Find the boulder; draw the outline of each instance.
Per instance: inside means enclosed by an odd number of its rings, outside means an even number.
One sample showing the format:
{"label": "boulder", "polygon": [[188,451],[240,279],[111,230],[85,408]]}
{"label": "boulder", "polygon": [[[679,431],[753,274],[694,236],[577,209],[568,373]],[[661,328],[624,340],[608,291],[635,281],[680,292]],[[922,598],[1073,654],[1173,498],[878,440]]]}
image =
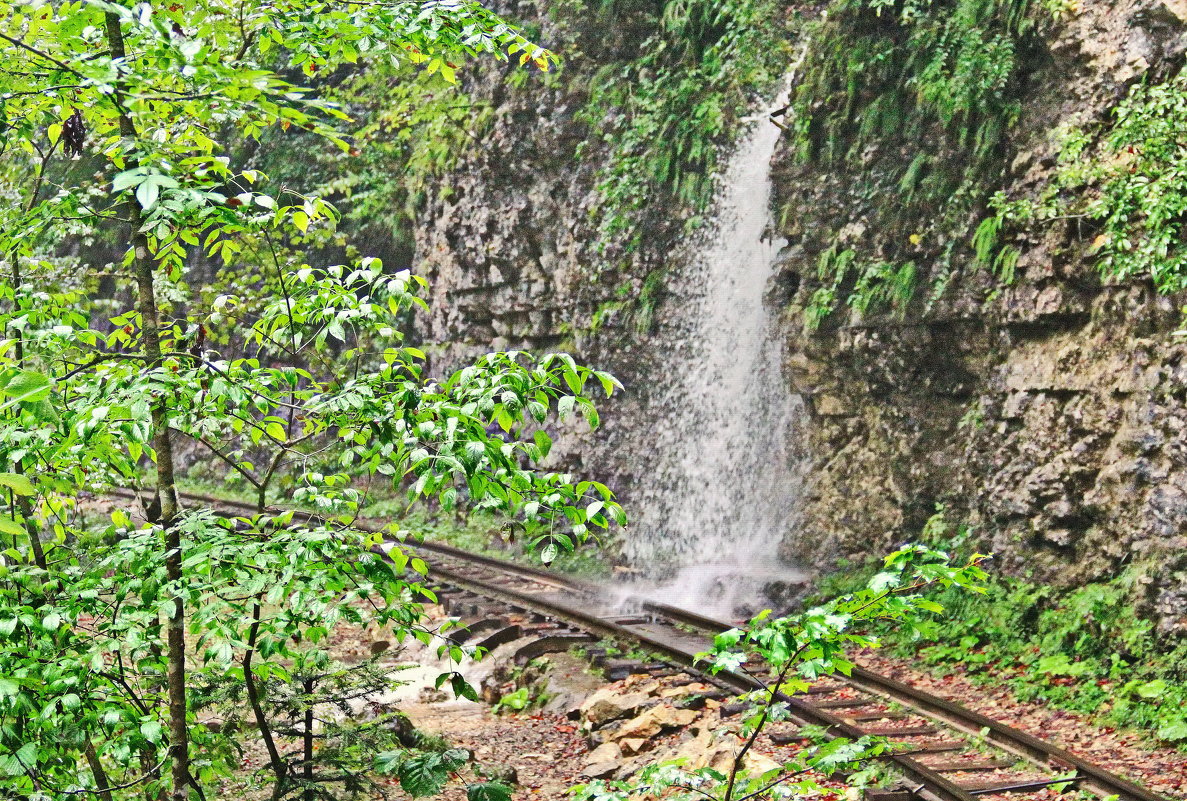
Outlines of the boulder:
{"label": "boulder", "polygon": [[649,701],[649,696],[645,693],[620,693],[608,688],[603,688],[590,695],[579,708],[580,716],[594,728],[614,720],[627,717]]}
{"label": "boulder", "polygon": [[627,721],[613,732],[607,734],[607,738],[615,740],[642,738],[649,738],[654,736],[662,730],[662,726],[654,718],[651,714],[651,709],[637,717]]}
{"label": "boulder", "polygon": [[624,683],[624,688],[629,689],[634,693],[653,694],[657,692],[660,687],[660,682],[656,680],[648,674],[631,674]]}
{"label": "boulder", "polygon": [[693,723],[699,715],[695,710],[679,709],[669,705],[660,705],[648,710],[655,720],[664,728],[671,728],[687,726]]}
{"label": "boulder", "polygon": [[679,709],[663,703],[647,710],[638,716],[626,722],[608,738],[620,741],[629,738],[651,738],[665,729],[684,727],[689,725],[697,719],[698,714],[695,710]]}
{"label": "boulder", "polygon": [[643,738],[626,738],[618,742],[623,755],[631,756],[649,750],[653,745],[651,740]]}
{"label": "boulder", "polygon": [[746,771],[753,777],[761,775],[771,770],[777,769],[781,768],[781,764],[766,755],[750,751],[743,760],[743,764]]}
{"label": "boulder", "polygon": [[676,698],[683,698],[692,695],[703,695],[713,692],[713,688],[708,685],[701,683],[692,683],[683,685],[668,687],[660,690],[659,697],[667,699]]}
{"label": "boulder", "polygon": [[700,729],[696,736],[681,743],[676,747],[669,759],[684,759],[686,767],[694,769],[704,767],[707,761],[706,755],[712,747],[714,739],[712,731],[707,726]]}
{"label": "boulder", "polygon": [[606,762],[617,762],[623,755],[623,751],[617,743],[612,742],[608,742],[600,745],[591,751],[586,757],[585,762],[588,765],[598,764]]}
{"label": "boulder", "polygon": [[582,769],[581,775],[590,779],[603,779],[612,777],[620,766],[618,762],[603,762],[587,765]]}
{"label": "boulder", "polygon": [[1154,5],[1152,16],[1159,21],[1169,24],[1180,26],[1187,25],[1187,0],[1162,0]]}

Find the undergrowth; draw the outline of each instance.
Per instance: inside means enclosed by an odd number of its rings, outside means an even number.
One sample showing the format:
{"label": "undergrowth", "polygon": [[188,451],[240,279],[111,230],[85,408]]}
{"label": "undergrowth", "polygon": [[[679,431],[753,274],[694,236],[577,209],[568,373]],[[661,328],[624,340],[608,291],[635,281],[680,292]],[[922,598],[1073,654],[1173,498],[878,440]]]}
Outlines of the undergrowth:
{"label": "undergrowth", "polygon": [[[946,613],[910,633],[888,629],[879,633],[886,647],[900,657],[937,666],[962,666],[974,681],[1008,686],[1017,698],[1091,715],[1102,723],[1130,727],[1153,734],[1159,740],[1187,748],[1187,641],[1172,647],[1158,637],[1151,622],[1138,616],[1133,601],[1141,569],[1133,566],[1115,579],[1067,589],[991,574],[985,595],[945,591],[935,597]],[[877,569],[877,564],[856,565],[841,563],[837,571],[819,580],[816,591],[827,598],[862,586]],[[966,529],[952,529],[935,517],[924,534],[963,550],[970,535]]]}
{"label": "undergrowth", "polygon": [[335,202],[343,213],[343,226],[378,239],[410,260],[414,242],[414,223],[427,197],[435,190],[449,196],[450,186],[437,186],[441,177],[456,167],[461,156],[479,147],[496,118],[491,102],[473,97],[459,84],[450,84],[440,72],[432,73],[409,66],[395,67],[370,63],[325,79],[324,94],[355,119],[349,136],[351,148],[344,152],[310,136],[263,138],[261,142],[242,143],[249,163],[267,173],[275,185],[301,184],[315,187],[318,194]]}
{"label": "undergrowth", "polygon": [[[515,530],[493,515],[481,512],[472,512],[467,515],[442,511],[407,510],[405,498],[376,499],[360,509],[360,518],[397,522],[400,528],[428,541],[446,544],[469,551],[539,567],[540,559],[538,555],[527,553],[517,538]],[[561,550],[556,559],[549,564],[549,568],[570,574],[594,577],[605,575],[610,568],[595,548],[582,548],[572,551]]]}
{"label": "undergrowth", "polygon": [[[442,543],[473,552],[539,567],[540,556],[527,553],[517,540],[514,529],[508,528],[500,518],[486,513],[417,509],[409,511],[405,497],[382,497],[368,496],[358,511],[359,519],[382,523],[394,523],[413,538]],[[594,578],[609,573],[609,566],[596,548],[582,548],[571,551],[562,550],[549,567],[558,571]],[[206,481],[192,476],[180,482],[181,489],[236,501],[255,502],[255,497],[244,484]],[[318,511],[289,497],[283,503],[284,507]],[[270,496],[269,503],[279,503],[275,497]]]}

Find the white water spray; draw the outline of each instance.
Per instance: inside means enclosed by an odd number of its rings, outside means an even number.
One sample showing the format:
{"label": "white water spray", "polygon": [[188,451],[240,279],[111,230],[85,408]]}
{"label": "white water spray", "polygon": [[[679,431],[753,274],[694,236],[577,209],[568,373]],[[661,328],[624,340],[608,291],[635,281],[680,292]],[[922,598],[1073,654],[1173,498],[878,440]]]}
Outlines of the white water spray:
{"label": "white water spray", "polygon": [[[793,450],[803,406],[782,375],[783,346],[777,323],[762,301],[782,242],[769,239],[770,163],[781,132],[763,113],[750,120],[750,134],[742,139],[721,177],[710,226],[687,244],[687,256],[669,276],[667,300],[656,338],[671,372],[656,376],[652,414],[657,418],[647,442],[658,464],[644,486],[632,493],[632,530],[624,544],[624,555],[636,566],[667,565],[667,579],[652,594],[669,604],[732,616],[738,604],[759,599],[765,584],[800,581],[804,575],[777,560],[778,543],[793,526],[801,482],[798,458]],[[771,108],[786,104],[786,92]]]}

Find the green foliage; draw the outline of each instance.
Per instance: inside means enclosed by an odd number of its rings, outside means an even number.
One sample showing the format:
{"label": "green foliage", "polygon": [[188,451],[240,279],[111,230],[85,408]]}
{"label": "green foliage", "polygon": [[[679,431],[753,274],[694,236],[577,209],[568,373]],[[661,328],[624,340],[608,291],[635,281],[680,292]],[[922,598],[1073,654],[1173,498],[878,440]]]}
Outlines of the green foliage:
{"label": "green foliage", "polygon": [[637,334],[644,335],[650,332],[654,325],[656,311],[661,301],[664,289],[665,272],[661,267],[648,271],[636,295],[632,295],[633,284],[629,281],[622,284],[615,290],[615,299],[602,302],[591,316],[589,324],[578,332],[585,336],[595,336],[609,322],[616,318],[621,319],[621,327],[631,329]]}
{"label": "green foliage", "polygon": [[[446,749],[435,751],[415,753],[403,751],[387,751],[375,756],[375,770],[379,773],[397,776],[402,790],[410,797],[415,798],[437,795],[443,790],[450,779],[458,775],[471,759],[470,753],[463,749]],[[469,783],[465,786],[467,801],[511,801],[511,789],[502,783],[482,781]]]}
{"label": "green foliage", "polygon": [[[737,134],[741,116],[759,93],[770,91],[786,63],[787,45],[781,34],[780,5],[769,0],[668,0],[658,6],[605,3],[601,14],[644,14],[655,32],[639,44],[637,57],[605,66],[593,79],[590,97],[581,115],[611,148],[610,161],[600,175],[599,189],[602,195],[601,226],[605,234],[633,234],[635,244],[641,234],[636,228],[640,212],[663,198],[693,212],[703,209],[711,198],[715,173],[723,149]],[[584,6],[577,13],[590,13]]]}
{"label": "green foliage", "polygon": [[[275,797],[354,797],[375,787],[373,755],[391,739],[380,727],[344,720],[316,728],[312,710],[399,684],[393,670],[338,665],[330,646],[341,623],[388,629],[394,640],[438,644],[438,657],[456,662],[465,654],[429,628],[423,612],[425,561],[350,526],[368,487],[382,485],[407,501],[492,511],[517,520],[528,543],[544,552],[569,549],[624,517],[608,487],[542,469],[556,421],[580,415],[592,429],[600,423],[593,396],[614,393],[619,383],[563,354],[490,353],[440,381],[427,378],[424,355],[403,333],[424,304],[421,280],[343,247],[327,265],[315,255],[336,243],[339,212],[326,200],[250,168],[231,146],[289,134],[350,150],[342,107],[296,81],[351,68],[361,60],[400,76],[409,64],[449,82],[455,63],[475,54],[510,56],[546,69],[554,58],[477,3],[178,2],[167,5],[0,3],[8,49],[0,75],[1,189],[7,201],[0,212],[0,490],[8,500],[0,524],[0,795],[28,798],[110,794],[111,798],[206,797],[204,790],[239,772],[245,726],[213,726],[207,713],[221,709],[250,719],[268,757],[260,777]],[[253,492],[259,512],[230,521],[176,499],[177,448],[213,460]],[[465,760],[455,752],[417,750],[391,761],[410,794],[435,793]],[[80,510],[77,498],[115,486],[148,486],[150,502],[103,517]],[[315,515],[263,512],[277,489]],[[459,672],[442,675],[458,695],[474,695]],[[474,785],[470,797],[506,797],[494,786]]]}
{"label": "green foliage", "polygon": [[[422,508],[409,507],[406,501],[396,497],[380,500],[374,492],[360,511],[361,517],[392,520],[399,528],[400,536],[413,541],[424,540],[449,544],[472,552],[481,553],[515,562],[538,564],[541,556],[533,547],[530,537],[525,543],[520,526],[510,522],[499,512],[474,510],[464,514],[447,514],[442,511],[430,512]],[[561,547],[549,566],[552,570],[590,577],[603,577],[609,574],[609,566],[596,548],[578,548],[571,550]],[[597,539],[597,531],[591,533],[591,538]]]}
{"label": "green foliage", "polygon": [[852,249],[839,251],[834,247],[823,251],[818,260],[817,277],[823,285],[816,289],[804,311],[806,322],[810,328],[817,328],[835,309],[842,297],[850,307],[863,314],[885,305],[903,312],[915,291],[916,264],[910,261],[897,265],[885,262],[858,263],[858,253]]}
{"label": "green foliage", "polygon": [[527,687],[521,687],[516,690],[501,697],[492,708],[493,712],[497,713],[505,711],[522,711],[526,709],[531,705],[532,701]]}
{"label": "green foliage", "polygon": [[515,688],[504,690],[492,707],[494,713],[520,712],[545,705],[554,695],[548,692],[551,663],[546,657],[539,657],[529,661],[525,666],[513,665],[497,670],[496,677],[503,680],[498,683],[499,688]]}
{"label": "green foliage", "polygon": [[643,282],[641,290],[635,302],[631,317],[633,327],[638,334],[645,334],[651,331],[654,324],[654,317],[663,289],[664,272],[657,269],[648,273]]}
{"label": "green foliage", "polygon": [[[413,246],[413,219],[436,180],[456,165],[459,158],[479,145],[494,118],[491,104],[473,99],[462,87],[439,72],[431,74],[408,65],[393,65],[363,64],[339,80],[326,82],[324,95],[351,113],[350,149],[344,152],[308,134],[269,138],[251,145],[253,162],[278,185],[302,185],[342,207],[342,227],[359,235],[387,239],[403,254]],[[527,78],[527,71],[519,70],[511,74]]]}
{"label": "green foliage", "polygon": [[752,619],[747,626],[716,635],[711,652],[699,655],[712,672],[737,671],[744,665],[751,674],[761,664],[763,687],[742,697],[749,707],[742,717],[742,746],[729,771],[704,768],[691,770],[678,763],[651,764],[627,781],[595,782],[576,788],[578,801],[626,801],[630,799],[720,799],[724,801],[763,797],[777,787],[791,796],[808,797],[825,790],[818,780],[804,775],[813,772],[828,776],[841,771],[852,774],[890,747],[882,738],[864,737],[854,741],[840,737],[816,743],[782,765],[755,776],[742,769],[743,759],[767,724],[789,718],[786,697],[807,691],[813,680],[839,672],[847,675],[852,667],[844,652],[851,647],[868,647],[878,644],[870,629],[877,623],[916,632],[928,616],[944,610],[926,595],[929,589],[941,587],[957,592],[980,592],[985,573],[978,567],[979,555],[954,568],[947,554],[914,544],[887,556],[867,585],[796,615],[773,618],[769,609]]}
{"label": "green foliage", "polygon": [[808,65],[789,114],[800,159],[840,171],[853,186],[849,190],[872,208],[869,230],[894,232],[894,236],[862,243],[862,251],[841,259],[843,231],[826,229],[820,279],[822,284],[806,310],[808,326],[815,327],[843,302],[861,313],[888,307],[903,310],[918,284],[916,265],[925,261],[940,266],[932,278],[932,301],[945,289],[951,263],[993,181],[1001,174],[1003,144],[1019,113],[1018,81],[1027,53],[1035,47],[1040,16],[1032,11],[1030,0],[834,0],[812,39],[805,61]]}
{"label": "green foliage", "polygon": [[[1017,79],[1019,39],[1030,34],[1036,25],[1029,15],[1029,0],[957,0],[948,3],[935,0],[839,0],[830,9],[827,23],[812,50],[826,59],[816,64],[796,93],[798,142],[805,152],[840,166],[860,157],[860,151],[875,138],[893,133],[909,141],[940,131],[945,141],[971,156],[973,170],[992,155],[1006,128],[1018,115],[1018,103],[1011,95],[1012,83]],[[900,182],[906,194],[918,186],[927,166],[928,157],[920,155],[902,169]]]}
{"label": "green foliage", "polygon": [[[1135,86],[1114,111],[1107,125],[1068,128],[1058,133],[1059,164],[1052,179],[1037,198],[1013,200],[999,194],[992,205],[995,212],[981,227],[994,233],[1008,223],[1017,228],[1069,219],[1079,221],[1078,230],[1094,236],[1087,248],[1103,278],[1120,280],[1149,279],[1160,292],[1171,293],[1187,288],[1187,249],[1183,236],[1183,222],[1187,207],[1187,147],[1181,133],[1187,126],[1187,72],[1182,71],[1168,80]],[[979,255],[984,248],[975,241]]]}
{"label": "green foliage", "polygon": [[456,771],[468,761],[469,753],[460,749],[451,749],[443,752],[418,754],[401,761],[397,773],[402,789],[413,798],[438,794],[444,787],[450,774]]}
{"label": "green foliage", "polygon": [[[939,665],[960,665],[976,680],[1009,687],[1017,697],[1093,715],[1110,724],[1129,726],[1170,742],[1187,743],[1187,674],[1184,669],[1187,646],[1167,644],[1135,610],[1134,593],[1141,576],[1140,568],[1132,568],[1114,580],[1066,590],[997,575],[986,582],[984,594],[972,595],[948,588],[935,596],[948,615],[925,622],[917,631],[886,626],[879,632],[884,642],[903,657]],[[877,567],[875,563],[859,566],[843,565],[818,585],[818,591],[826,596],[862,584]],[[930,538],[964,550],[973,533],[968,529],[945,524],[941,511],[928,525]]]}
{"label": "green foliage", "polygon": [[974,603],[952,599],[954,616],[936,627],[932,635],[961,647],[935,646],[922,650],[923,657],[934,662],[960,662],[993,676],[994,682],[1004,680],[1021,699],[1037,699],[1081,712],[1094,713],[1106,721],[1150,732],[1167,741],[1183,741],[1183,710],[1187,702],[1187,678],[1182,671],[1182,652],[1165,653],[1149,621],[1136,616],[1132,597],[1134,573],[1109,582],[1090,584],[1076,590],[1059,592],[1048,587],[1000,579],[990,584],[988,595]]}
{"label": "green foliage", "polygon": [[512,801],[512,789],[506,785],[495,782],[484,782],[467,785],[467,801]]}

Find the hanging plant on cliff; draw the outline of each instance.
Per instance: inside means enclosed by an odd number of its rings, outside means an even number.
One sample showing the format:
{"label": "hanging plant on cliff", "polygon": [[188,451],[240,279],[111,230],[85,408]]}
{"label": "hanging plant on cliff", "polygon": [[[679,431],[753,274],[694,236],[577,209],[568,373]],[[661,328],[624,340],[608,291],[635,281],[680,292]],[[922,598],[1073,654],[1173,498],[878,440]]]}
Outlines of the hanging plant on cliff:
{"label": "hanging plant on cliff", "polygon": [[[335,743],[318,755],[311,711],[322,692],[338,692],[327,640],[339,622],[390,627],[398,639],[433,640],[416,601],[425,564],[396,546],[383,558],[376,541],[347,525],[358,503],[350,475],[386,477],[410,496],[498,509],[523,521],[534,544],[545,552],[570,547],[623,515],[607,488],[538,469],[550,443],[540,424],[577,413],[597,425],[591,394],[615,391],[615,379],[575,364],[568,355],[489,354],[442,383],[426,379],[423,354],[406,343],[400,329],[422,301],[419,280],[362,257],[329,267],[306,264],[299,248],[335,222],[331,205],[232,162],[223,137],[277,137],[297,128],[350,149],[335,127],[345,114],[294,81],[363,60],[409,61],[439,72],[470,55],[501,56],[546,67],[552,57],[475,2],[372,3],[278,0],[125,5],[95,1],[55,4],[0,2],[6,60],[0,68],[0,184],[7,201],[0,210],[0,329],[0,489],[8,502],[0,518],[6,548],[0,568],[0,795],[25,798],[216,798],[218,784],[238,769],[242,735],[209,719],[216,698],[243,698],[268,759],[259,777],[274,798],[351,796],[369,789],[380,771],[419,777],[410,793],[439,786],[461,766],[453,756],[392,752],[380,766],[371,751]],[[256,488],[259,513],[231,521],[179,501],[175,449],[184,441]],[[79,496],[117,482],[147,486],[140,519],[124,508],[100,519],[78,508]],[[188,287],[204,274],[193,266],[215,260],[256,277],[243,292],[208,298]],[[265,509],[278,469],[295,477],[296,496],[322,512],[307,523]],[[97,267],[74,255],[104,236],[121,242],[122,263]],[[505,791],[474,782],[470,797],[505,797]],[[276,739],[277,731],[302,743],[294,753]],[[472,692],[456,673],[447,677],[460,694]]]}
{"label": "hanging plant on cliff", "polygon": [[[977,242],[986,262],[1017,251],[1007,242],[1011,230],[1039,225],[1063,224],[1074,238],[1083,238],[1086,254],[1105,279],[1149,279],[1160,293],[1175,293],[1187,288],[1187,248],[1182,234],[1187,205],[1187,144],[1182,136],[1187,127],[1187,72],[1181,71],[1164,81],[1136,85],[1104,124],[1067,127],[1057,132],[1058,168],[1037,197],[1013,199],[999,193],[991,203],[995,213],[980,224]],[[1007,283],[1014,277],[1010,272],[1002,277]]]}
{"label": "hanging plant on cliff", "polygon": [[[902,312],[914,296],[919,280],[931,277],[933,302],[944,291],[952,269],[963,254],[976,218],[1003,172],[1006,140],[1019,115],[1022,71],[1028,59],[1041,48],[1041,29],[1069,10],[1062,3],[1018,0],[834,0],[812,34],[804,80],[796,87],[789,117],[799,160],[827,167],[836,195],[860,199],[815,220],[796,220],[821,246],[820,287],[807,306],[807,321],[813,328],[838,308],[847,306],[862,314],[890,307]],[[849,261],[830,258],[831,250],[851,253]]]}

